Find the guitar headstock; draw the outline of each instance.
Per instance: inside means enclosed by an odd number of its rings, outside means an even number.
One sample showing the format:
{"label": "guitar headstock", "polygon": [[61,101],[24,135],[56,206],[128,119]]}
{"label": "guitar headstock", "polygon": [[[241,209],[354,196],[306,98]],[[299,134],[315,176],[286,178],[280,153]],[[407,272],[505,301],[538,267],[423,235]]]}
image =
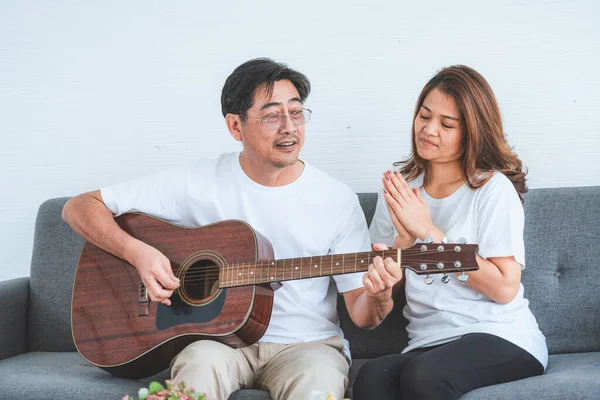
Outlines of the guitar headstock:
{"label": "guitar headstock", "polygon": [[474,244],[432,243],[418,243],[411,247],[401,251],[401,266],[418,274],[423,275],[469,271],[479,270],[476,258],[478,251],[478,245]]}

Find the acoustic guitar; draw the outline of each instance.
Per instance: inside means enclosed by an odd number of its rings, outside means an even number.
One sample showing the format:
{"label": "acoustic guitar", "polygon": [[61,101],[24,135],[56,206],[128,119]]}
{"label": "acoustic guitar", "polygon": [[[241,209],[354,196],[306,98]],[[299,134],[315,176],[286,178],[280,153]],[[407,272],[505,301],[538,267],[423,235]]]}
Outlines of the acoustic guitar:
{"label": "acoustic guitar", "polygon": [[78,351],[86,360],[118,377],[137,379],[155,374],[167,368],[172,358],[192,342],[202,339],[215,340],[234,347],[248,346],[258,341],[266,330],[270,320],[273,298],[273,283],[366,271],[374,256],[393,257],[402,267],[424,275],[467,271],[479,269],[476,260],[477,244],[418,244],[408,249],[365,252],[274,260],[271,243],[243,221],[229,220],[197,228],[181,227],[144,214],[132,213],[117,217],[116,221],[121,228],[134,237],[158,249],[170,260],[174,274],[180,279],[180,287],[172,294],[170,307],[151,301],[136,269],[125,261],[87,242],[84,246],[78,264],[74,282],[71,311],[72,335]]}

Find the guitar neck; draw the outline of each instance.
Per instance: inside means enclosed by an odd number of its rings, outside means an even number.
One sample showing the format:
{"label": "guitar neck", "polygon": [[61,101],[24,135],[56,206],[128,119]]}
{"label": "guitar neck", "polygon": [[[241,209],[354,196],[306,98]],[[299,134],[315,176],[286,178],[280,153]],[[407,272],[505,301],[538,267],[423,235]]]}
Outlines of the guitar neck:
{"label": "guitar neck", "polygon": [[243,263],[228,264],[220,268],[219,286],[223,288],[267,283],[344,274],[367,271],[374,257],[379,256],[385,258],[390,257],[400,264],[402,250],[397,249],[376,251],[295,258],[272,260],[266,260]]}

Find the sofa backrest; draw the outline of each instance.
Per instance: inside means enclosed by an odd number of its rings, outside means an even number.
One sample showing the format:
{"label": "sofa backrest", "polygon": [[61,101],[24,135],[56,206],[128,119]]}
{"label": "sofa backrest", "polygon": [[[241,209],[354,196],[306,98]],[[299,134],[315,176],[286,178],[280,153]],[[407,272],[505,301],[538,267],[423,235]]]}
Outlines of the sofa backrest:
{"label": "sofa backrest", "polygon": [[[527,267],[523,272],[525,294],[544,334],[551,354],[571,352],[600,351],[600,299],[597,295],[600,278],[600,246],[595,242],[600,236],[600,187],[588,187],[548,189],[534,189],[527,193],[525,205],[526,221],[525,234]],[[84,241],[61,219],[61,210],[67,198],[46,200],[40,207],[36,223],[30,282],[29,351],[75,351],[70,328],[70,309],[72,288],[76,266]],[[353,325],[345,309],[343,301],[339,302],[340,321],[356,358],[372,357],[401,351],[407,344],[406,321],[403,317],[404,291],[400,290],[396,296],[396,303],[391,315],[376,329],[369,331],[361,330]],[[377,194],[365,193],[358,195],[369,224],[374,212]]]}
{"label": "sofa backrest", "polygon": [[546,339],[550,354],[596,351],[600,351],[600,246],[600,186],[530,190],[526,195],[525,208],[526,220],[525,227],[526,265],[522,280],[525,290],[525,297],[530,300],[530,306]]}
{"label": "sofa backrest", "polygon": [[62,220],[61,213],[67,198],[49,199],[40,206],[36,221],[30,277],[30,306],[28,319],[29,323],[29,351],[76,351],[71,333],[70,316],[71,297],[77,263],[85,241],[79,236]]}

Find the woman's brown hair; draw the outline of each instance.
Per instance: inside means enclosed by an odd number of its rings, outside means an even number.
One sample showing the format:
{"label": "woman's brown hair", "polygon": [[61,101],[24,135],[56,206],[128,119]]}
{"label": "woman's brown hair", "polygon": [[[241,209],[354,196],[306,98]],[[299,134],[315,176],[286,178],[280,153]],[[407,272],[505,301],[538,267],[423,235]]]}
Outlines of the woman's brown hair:
{"label": "woman's brown hair", "polygon": [[526,180],[521,161],[508,144],[503,131],[501,115],[494,93],[485,79],[474,69],[461,65],[443,68],[425,85],[418,99],[413,119],[412,130],[412,149],[410,158],[393,164],[401,167],[400,171],[407,181],[411,181],[421,174],[424,173],[423,187],[431,180],[431,174],[428,161],[420,157],[416,149],[414,122],[426,97],[432,89],[437,89],[444,94],[453,98],[460,112],[460,122],[463,134],[462,142],[461,169],[463,177],[471,189],[477,189],[484,185],[491,176],[490,172],[499,171],[510,179],[523,202],[523,194],[527,192]]}

